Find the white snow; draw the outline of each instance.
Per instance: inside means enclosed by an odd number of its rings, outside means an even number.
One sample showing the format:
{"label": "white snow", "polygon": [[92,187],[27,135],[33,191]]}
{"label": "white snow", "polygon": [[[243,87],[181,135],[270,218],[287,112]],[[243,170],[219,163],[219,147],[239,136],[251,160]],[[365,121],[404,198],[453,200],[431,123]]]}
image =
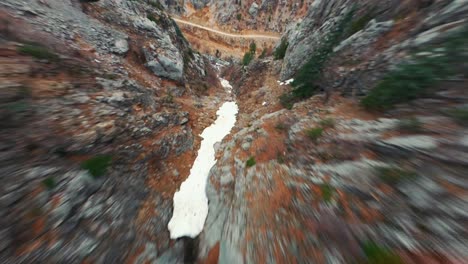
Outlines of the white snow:
{"label": "white snow", "polygon": [[277,81],[278,82],[280,86],[287,85],[291,84],[294,80],[295,79],[291,79],[287,80],[283,82]]}
{"label": "white snow", "polygon": [[[181,185],[179,191],[176,192],[173,199],[174,207],[173,215],[168,225],[171,239],[187,236],[193,238],[199,235],[203,229],[204,223],[208,213],[208,201],[205,191],[210,169],[216,164],[215,155],[214,144],[221,141],[225,136],[229,134],[236,121],[236,116],[239,108],[235,102],[225,102],[217,111],[217,118],[215,122],[204,130],[201,135],[202,139],[201,145],[194,163],[190,171],[189,177]],[[220,78],[222,84],[227,90],[232,88],[228,81]]]}
{"label": "white snow", "polygon": [[229,90],[233,89],[232,88],[231,84],[229,83],[230,82],[222,78],[220,78],[221,85],[225,88]]}

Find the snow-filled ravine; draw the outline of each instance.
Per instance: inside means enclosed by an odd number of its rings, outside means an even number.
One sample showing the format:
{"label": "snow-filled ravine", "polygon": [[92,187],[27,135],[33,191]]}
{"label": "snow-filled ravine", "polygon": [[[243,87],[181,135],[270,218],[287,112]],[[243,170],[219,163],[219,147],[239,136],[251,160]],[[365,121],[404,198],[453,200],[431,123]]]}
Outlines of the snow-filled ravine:
{"label": "snow-filled ravine", "polygon": [[[217,118],[213,124],[205,129],[201,135],[202,139],[200,148],[191,170],[188,178],[181,184],[180,188],[174,195],[173,201],[174,209],[172,217],[168,225],[171,239],[183,237],[189,237],[193,238],[199,235],[203,229],[204,224],[208,213],[208,201],[205,190],[210,169],[216,164],[214,144],[221,141],[228,135],[235,124],[238,111],[238,107],[235,102],[229,101],[223,104],[217,111]],[[222,86],[230,92],[232,87],[227,80],[221,79]]]}

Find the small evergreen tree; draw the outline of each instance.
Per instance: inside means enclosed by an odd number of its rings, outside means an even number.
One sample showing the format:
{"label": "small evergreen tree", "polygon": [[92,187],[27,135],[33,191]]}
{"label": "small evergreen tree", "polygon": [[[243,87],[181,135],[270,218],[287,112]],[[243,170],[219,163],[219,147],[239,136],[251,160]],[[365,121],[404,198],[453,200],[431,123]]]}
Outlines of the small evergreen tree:
{"label": "small evergreen tree", "polygon": [[353,7],[337,24],[337,26],[330,32],[327,35],[308,61],[299,71],[292,84],[294,88],[293,95],[298,98],[306,98],[312,96],[319,87],[318,82],[321,76],[325,64],[333,53],[333,48],[340,42],[348,24],[349,24],[354,14],[355,8]]}
{"label": "small evergreen tree", "polygon": [[281,43],[280,44],[276,50],[275,49],[274,55],[274,59],[277,60],[282,60],[285,56],[287,49],[289,45],[288,41],[286,39],[282,39]]}

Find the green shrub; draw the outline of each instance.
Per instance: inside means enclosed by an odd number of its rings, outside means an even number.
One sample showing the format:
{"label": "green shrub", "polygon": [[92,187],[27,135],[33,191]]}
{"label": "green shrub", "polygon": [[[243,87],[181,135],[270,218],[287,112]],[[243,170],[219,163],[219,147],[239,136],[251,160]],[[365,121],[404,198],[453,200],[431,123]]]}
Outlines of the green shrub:
{"label": "green shrub", "polygon": [[147,3],[152,6],[160,10],[164,10],[164,8],[160,2],[158,1],[160,0],[147,0]]}
{"label": "green shrub", "polygon": [[460,124],[463,125],[468,125],[468,108],[456,108],[458,109],[453,109],[448,111],[447,113]]}
{"label": "green shrub", "polygon": [[249,51],[253,54],[257,53],[256,52],[256,49],[257,47],[255,42],[251,42],[251,44],[249,46]]}
{"label": "green shrub", "polygon": [[296,103],[296,98],[290,93],[284,93],[279,97],[280,103],[283,107],[289,110],[290,110],[293,108],[295,101]]}
{"label": "green shrub", "polygon": [[285,159],[284,155],[282,155],[279,151],[277,154],[277,161],[279,164],[283,164],[285,163]]}
{"label": "green shrub", "polygon": [[[391,71],[379,82],[375,88],[371,90],[367,96],[361,100],[361,105],[368,110],[387,110],[393,108],[396,104],[405,103],[418,98],[427,93],[430,87],[437,85],[442,80],[452,75],[457,72],[457,65],[464,62],[467,58],[466,51],[466,41],[468,41],[468,26],[451,35],[444,40],[442,48],[447,51],[442,53],[438,52],[432,56],[421,56],[417,54],[412,56],[409,62],[405,62],[398,65],[396,69]],[[434,46],[429,51],[434,51]],[[420,51],[428,51],[428,49]]]}
{"label": "green shrub", "polygon": [[254,157],[252,155],[246,162],[246,166],[248,167],[252,167],[252,166],[256,165],[256,162]]}
{"label": "green shrub", "polygon": [[306,131],[307,136],[312,140],[315,141],[319,139],[323,134],[323,128],[319,127],[315,128],[313,128]]}
{"label": "green shrub", "polygon": [[22,101],[19,101],[7,104],[5,106],[8,111],[14,113],[23,113],[29,110],[31,105],[24,100],[20,100]]}
{"label": "green shrub", "polygon": [[327,118],[320,121],[320,123],[321,127],[324,128],[334,128],[335,126],[335,120],[332,118]]}
{"label": "green shrub", "polygon": [[163,99],[164,102],[170,104],[172,104],[174,101],[174,96],[170,93],[168,93]]}
{"label": "green shrub", "polygon": [[407,179],[412,179],[418,175],[415,172],[406,170],[396,167],[377,167],[375,168],[374,169],[376,174],[379,179],[388,184],[393,185],[391,184],[396,184],[401,181]]}
{"label": "green shrub", "polygon": [[416,132],[421,132],[422,128],[422,124],[417,118],[413,117],[405,119],[399,121],[398,125],[398,129],[402,131],[409,132],[418,133]]}
{"label": "green shrub", "polygon": [[277,60],[282,60],[285,56],[287,49],[289,45],[288,41],[286,39],[282,39],[280,44],[274,52],[274,59]]}
{"label": "green shrub", "polygon": [[107,169],[110,165],[112,160],[112,157],[108,155],[98,155],[83,162],[82,161],[81,167],[84,169],[88,170],[88,171],[93,177],[97,178],[102,176],[106,173]]}
{"label": "green shrub", "polygon": [[324,66],[333,53],[333,48],[340,42],[347,27],[353,16],[355,10],[354,6],[338,23],[336,27],[325,36],[322,42],[317,48],[305,64],[301,67],[296,75],[292,84],[294,88],[293,95],[298,98],[307,98],[313,95],[319,88],[318,81],[320,80]]}
{"label": "green shrub", "polygon": [[236,16],[238,21],[240,21],[242,19],[242,15],[239,13],[238,12],[237,16]]}
{"label": "green shrub", "polygon": [[334,189],[331,185],[327,184],[322,184],[321,186],[320,184],[320,189],[322,197],[322,199],[326,202],[330,202],[333,196],[334,190]]}
{"label": "green shrub", "polygon": [[38,59],[44,59],[48,60],[55,61],[59,59],[58,55],[57,55],[53,53],[45,47],[42,46],[38,44],[32,43],[30,44],[25,44],[22,46],[18,47],[18,52],[22,54],[31,56]]}
{"label": "green shrub", "polygon": [[427,92],[427,89],[437,83],[441,77],[449,75],[448,71],[449,67],[443,57],[434,57],[430,58],[423,58],[413,63],[408,63],[402,64],[395,70],[387,74],[374,89],[370,91],[368,95],[361,101],[361,105],[368,110],[386,110],[391,108],[396,104],[410,101],[418,98]]}
{"label": "green shrub", "polygon": [[262,51],[262,52],[259,56],[258,58],[261,59],[265,58],[267,54],[267,50],[265,47]]}
{"label": "green shrub", "polygon": [[183,34],[180,28],[175,21],[171,19],[177,35],[179,38],[186,42],[188,42],[184,35]]}
{"label": "green shrub", "polygon": [[254,58],[254,53],[252,53],[249,51],[245,53],[242,61],[242,65],[246,66],[250,64],[250,63]]}
{"label": "green shrub", "polygon": [[47,189],[51,190],[56,187],[56,183],[54,178],[53,177],[49,177],[45,179],[42,181],[43,187],[44,185]]}
{"label": "green shrub", "polygon": [[373,242],[366,242],[362,247],[365,254],[367,258],[367,264],[403,264],[403,262],[399,256],[387,248],[380,246]]}
{"label": "green shrub", "polygon": [[242,65],[246,66],[255,58],[256,48],[256,44],[257,43],[253,42],[249,45],[249,51],[247,51],[244,55],[242,62]]}
{"label": "green shrub", "polygon": [[349,30],[349,36],[350,36],[361,30],[374,18],[373,13],[373,11],[370,11],[356,20],[352,22],[350,27]]}
{"label": "green shrub", "polygon": [[159,20],[157,19],[156,18],[153,14],[147,14],[147,19],[148,19],[156,23],[157,24],[159,24]]}
{"label": "green shrub", "polygon": [[278,122],[275,126],[275,130],[276,129],[280,131],[284,131],[288,129],[287,128],[286,124],[282,122]]}

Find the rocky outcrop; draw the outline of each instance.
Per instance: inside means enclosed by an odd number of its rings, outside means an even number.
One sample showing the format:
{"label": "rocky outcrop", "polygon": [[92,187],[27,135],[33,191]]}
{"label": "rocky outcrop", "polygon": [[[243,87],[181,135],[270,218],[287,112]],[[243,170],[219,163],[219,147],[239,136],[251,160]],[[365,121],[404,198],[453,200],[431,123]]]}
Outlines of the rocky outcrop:
{"label": "rocky outcrop", "polygon": [[153,43],[148,44],[149,48],[143,47],[143,51],[147,63],[144,65],[154,73],[159,76],[178,81],[182,81],[184,76],[184,64],[183,59],[180,53],[174,45],[170,41],[169,37],[165,36],[166,41],[162,42],[160,46],[156,48]]}
{"label": "rocky outcrop", "polygon": [[249,0],[237,1],[217,0],[191,1],[171,0],[163,3],[170,12],[179,15],[191,16],[193,11],[191,7],[195,7],[195,13],[199,10],[203,9],[202,14],[208,10],[210,12],[208,15],[213,18],[221,25],[228,25],[238,30],[247,29],[255,29],[259,30],[280,32],[284,31],[286,25],[293,21],[300,19],[305,15],[310,4],[315,1],[305,0],[284,1],[272,0]]}
{"label": "rocky outcrop", "polygon": [[[277,96],[289,88],[276,82],[281,63],[266,59],[230,73],[241,110],[237,126],[229,139],[218,146],[219,160],[211,171],[207,189],[210,207],[204,230],[199,239],[200,260],[215,259],[220,263],[309,262],[365,263],[373,258],[365,248],[368,243],[374,243],[378,251],[384,248],[389,255],[381,256],[403,263],[422,263],[439,258],[449,263],[464,262],[467,249],[463,239],[467,231],[463,224],[468,216],[463,210],[463,197],[467,194],[466,181],[463,177],[468,149],[462,147],[468,128],[456,124],[456,120],[443,115],[444,108],[452,104],[450,98],[421,98],[408,105],[402,105],[384,117],[364,112],[353,101],[336,95],[325,104],[322,96],[316,96],[295,105],[292,110],[278,110]],[[451,94],[463,97],[463,90],[455,84],[446,83],[437,94]],[[320,128],[320,137],[307,132],[315,128]],[[409,117],[414,125],[411,129],[403,127]],[[461,106],[467,103],[465,99],[456,104]],[[253,165],[246,162],[251,159],[255,161]]]}
{"label": "rocky outcrop", "polygon": [[[200,106],[206,116],[200,121],[189,108],[180,104],[172,97],[199,93],[192,87],[183,85],[197,79],[203,85],[204,79],[213,75],[203,55],[189,55],[190,48],[168,15],[146,1],[88,1],[84,3],[69,0],[7,1],[0,2],[0,122],[0,162],[2,185],[0,189],[0,263],[78,263],[90,261],[96,263],[123,263],[134,259],[141,262],[162,260],[166,263],[183,259],[184,242],[172,247],[166,227],[171,215],[172,205],[169,192],[174,192],[185,172],[170,160],[181,157],[189,162],[197,141],[194,122],[208,122],[211,112]],[[171,79],[167,88],[164,79]]]}
{"label": "rocky outcrop", "polygon": [[353,21],[348,27],[348,32],[343,35],[341,42],[336,46],[331,61],[326,65],[325,74],[328,82],[323,86],[335,87],[345,94],[363,95],[372,88],[385,72],[409,56],[413,48],[428,45],[446,37],[450,30],[466,24],[467,5],[462,1],[414,1],[414,3],[400,3],[400,1],[388,1],[384,3],[377,1],[354,1],[336,0],[334,1],[317,1],[311,6],[307,15],[299,25],[290,25],[285,36],[289,44],[283,63],[280,79],[285,80],[292,78],[316,50],[331,31],[337,27],[337,22],[354,7]]}

